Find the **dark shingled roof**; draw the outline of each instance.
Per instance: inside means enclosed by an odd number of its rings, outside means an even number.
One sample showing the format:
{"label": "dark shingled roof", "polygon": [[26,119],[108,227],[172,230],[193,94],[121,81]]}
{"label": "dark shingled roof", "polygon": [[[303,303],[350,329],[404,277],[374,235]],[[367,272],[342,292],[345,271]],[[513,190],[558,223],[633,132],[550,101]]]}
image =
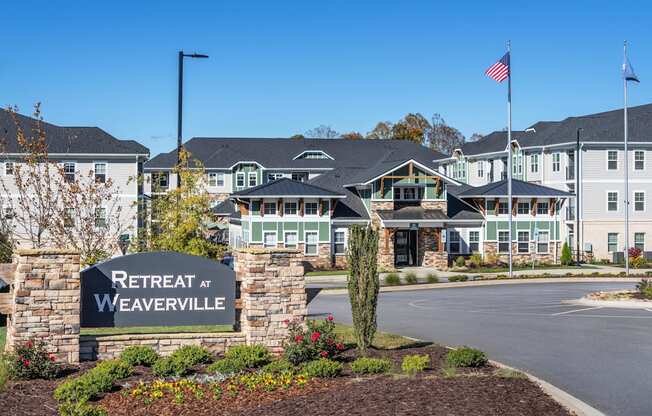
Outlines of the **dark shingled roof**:
{"label": "dark shingled roof", "polygon": [[343,193],[346,197],[337,201],[334,207],[333,218],[339,220],[368,220],[369,216],[365,207],[356,189],[342,187],[349,181],[351,177],[359,174],[360,169],[352,168],[342,168],[321,174],[308,182],[308,183],[328,189]]}
{"label": "dark shingled roof", "polygon": [[324,197],[334,198],[345,197],[342,192],[336,192],[307,183],[293,180],[286,178],[282,178],[255,187],[233,193],[232,197],[238,198],[267,197],[290,197],[295,196]]}
{"label": "dark shingled roof", "polygon": [[481,221],[484,219],[481,213],[461,199],[458,198],[449,192],[448,191],[447,198],[447,211],[448,217],[452,220],[474,220]]}
{"label": "dark shingled roof", "polygon": [[[61,153],[84,154],[149,154],[149,149],[133,140],[119,140],[98,127],[62,127],[45,122],[41,122],[41,128],[45,134],[48,150],[52,154]],[[0,110],[0,141],[3,147],[2,151],[6,153],[22,153],[17,142],[17,126],[8,110]],[[33,132],[37,125],[37,120],[17,113],[16,118],[24,133],[29,138],[33,136]]]}
{"label": "dark shingled roof", "polygon": [[212,213],[218,216],[229,216],[233,214],[237,211],[234,202],[229,199],[225,199],[227,200],[222,201],[218,204],[212,209]]}
{"label": "dark shingled roof", "polygon": [[[532,196],[553,197],[568,197],[573,194],[549,187],[523,181],[512,179],[512,193],[513,197],[528,197]],[[480,197],[508,196],[507,180],[501,180],[501,181],[490,183],[482,186],[470,188],[456,195],[461,198]]]}
{"label": "dark shingled roof", "polygon": [[444,221],[450,219],[441,209],[425,209],[419,206],[407,206],[396,210],[382,210],[376,211],[382,220],[423,220]]}

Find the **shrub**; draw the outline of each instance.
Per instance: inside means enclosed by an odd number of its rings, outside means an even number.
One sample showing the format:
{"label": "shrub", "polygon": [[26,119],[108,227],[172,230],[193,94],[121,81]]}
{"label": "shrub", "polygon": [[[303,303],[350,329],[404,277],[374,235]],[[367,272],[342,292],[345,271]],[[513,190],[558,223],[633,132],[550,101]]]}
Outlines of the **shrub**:
{"label": "shrub", "polygon": [[225,358],[217,361],[207,367],[207,371],[211,373],[217,373],[221,374],[228,375],[236,374],[246,369],[246,367],[242,361],[234,359]]}
{"label": "shrub", "polygon": [[341,363],[324,358],[319,358],[321,359],[314,360],[307,363],[302,367],[304,372],[310,377],[327,378],[332,378],[336,377],[342,372],[343,366]]}
{"label": "shrub", "polygon": [[410,272],[406,274],[405,279],[406,283],[409,284],[417,284],[418,282],[418,280],[416,274],[412,272]]}
{"label": "shrub", "polygon": [[392,367],[391,361],[384,359],[368,358],[364,357],[355,360],[351,365],[351,369],[353,373],[358,374],[370,374],[385,373],[390,371]]}
{"label": "shrub", "polygon": [[421,372],[428,368],[430,364],[430,355],[406,355],[403,359],[401,367],[404,372],[411,375]]}
{"label": "shrub", "polygon": [[271,354],[267,348],[261,345],[253,345],[249,346],[236,346],[229,349],[225,354],[225,358],[239,361],[247,368],[255,368],[260,367],[270,362],[272,358]]}
{"label": "shrub", "polygon": [[643,253],[641,249],[636,247],[630,247],[628,250],[628,257],[633,258],[641,257]]}
{"label": "shrub", "polygon": [[54,396],[57,401],[72,404],[82,405],[87,401],[95,397],[101,393],[109,391],[116,380],[130,376],[133,370],[130,365],[120,360],[107,360],[99,363],[92,369],[78,377],[68,380],[61,384],[55,389]]}
{"label": "shrub", "polygon": [[295,372],[295,368],[292,363],[285,359],[279,359],[273,361],[266,365],[262,367],[262,371],[266,373],[270,373],[274,374]]}
{"label": "shrub", "polygon": [[643,298],[648,299],[652,299],[652,281],[649,280],[651,279],[642,279],[636,286],[636,288],[638,292]]}
{"label": "shrub", "polygon": [[85,402],[79,402],[75,403],[65,403],[60,405],[58,410],[60,416],[106,416],[107,414],[106,410],[98,406],[94,406],[90,405]]}
{"label": "shrub", "polygon": [[561,260],[561,264],[565,266],[571,265],[572,261],[572,253],[570,248],[567,242],[564,242],[563,246],[562,247]]}
{"label": "shrub", "polygon": [[646,261],[644,257],[639,255],[640,256],[634,257],[630,257],[629,259],[629,263],[631,267],[635,269],[639,269],[645,266],[646,265]]}
{"label": "shrub", "polygon": [[304,362],[310,361],[320,358],[333,358],[346,348],[344,345],[334,334],[335,325],[333,321],[333,317],[330,314],[326,319],[319,321],[308,321],[305,329],[299,321],[288,322],[289,338],[284,344],[284,358],[294,365],[298,365]]}
{"label": "shrub", "polygon": [[479,253],[475,252],[469,258],[466,264],[467,266],[471,268],[475,268],[481,265],[482,263],[482,257]]}
{"label": "shrub", "polygon": [[485,257],[485,259],[484,264],[490,266],[495,266],[499,264],[499,257],[495,254],[487,254]]}
{"label": "shrub", "polygon": [[182,376],[188,374],[190,371],[190,366],[185,365],[182,361],[173,359],[170,355],[170,357],[164,357],[160,358],[153,364],[152,369],[153,374],[160,377],[177,376]]}
{"label": "shrub", "polygon": [[42,341],[30,341],[18,346],[15,351],[7,355],[7,369],[10,377],[16,379],[28,380],[29,379],[51,379],[56,377],[59,372],[60,367],[55,361],[55,357],[47,352],[45,345]]}
{"label": "shrub", "polygon": [[200,346],[194,345],[188,345],[180,348],[173,352],[171,356],[174,360],[181,361],[186,365],[190,367],[200,364],[209,363],[213,361],[213,357],[211,353],[205,348]]}
{"label": "shrub", "polygon": [[105,373],[115,380],[129,377],[133,372],[133,368],[127,363],[123,361],[118,359],[108,360],[99,362],[94,369],[90,370],[94,372]]}
{"label": "shrub", "polygon": [[0,353],[0,391],[2,391],[4,387],[10,376],[9,364],[7,355],[3,354]]}
{"label": "shrub", "polygon": [[449,351],[446,357],[447,364],[452,367],[483,367],[488,361],[485,353],[477,349],[463,346],[453,350]]}
{"label": "shrub", "polygon": [[121,360],[127,363],[132,366],[142,365],[147,367],[151,367],[160,357],[151,347],[147,346],[130,346],[125,349],[120,356]]}
{"label": "shrub", "polygon": [[437,275],[432,273],[431,273],[427,275],[427,283],[439,283],[439,279]]}
{"label": "shrub", "polygon": [[396,286],[401,284],[401,281],[399,275],[395,273],[389,273],[384,277],[384,281],[385,285],[390,286]]}
{"label": "shrub", "polygon": [[451,282],[464,282],[468,280],[468,276],[464,275],[456,275],[448,277],[448,281]]}
{"label": "shrub", "polygon": [[465,257],[459,256],[455,259],[454,263],[456,267],[461,268],[465,267],[466,262],[464,258]]}

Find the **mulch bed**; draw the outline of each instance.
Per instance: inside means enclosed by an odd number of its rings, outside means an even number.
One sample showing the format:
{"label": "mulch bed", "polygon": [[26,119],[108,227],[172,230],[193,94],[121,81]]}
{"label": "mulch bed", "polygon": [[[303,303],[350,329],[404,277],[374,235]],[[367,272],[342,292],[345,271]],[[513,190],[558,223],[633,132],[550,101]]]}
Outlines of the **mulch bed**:
{"label": "mulch bed", "polygon": [[[261,391],[243,393],[235,397],[224,396],[218,401],[208,394],[200,399],[189,394],[183,404],[176,404],[168,397],[145,404],[141,398],[128,396],[122,390],[106,394],[96,403],[108,410],[109,416],[195,416],[219,416],[224,415],[253,416],[274,415],[279,416],[305,414],[313,416],[354,415],[437,415],[556,416],[571,416],[569,412],[548,396],[534,383],[522,378],[504,378],[494,375],[495,368],[489,366],[479,369],[458,369],[456,376],[445,379],[442,372],[443,361],[448,350],[439,346],[432,345],[394,350],[370,350],[370,356],[391,359],[396,372],[400,372],[400,364],[405,354],[427,354],[431,356],[432,368],[416,376],[388,375],[357,377],[350,373],[350,367],[346,364],[343,375],[335,379],[312,379],[305,386],[267,392]],[[52,393],[61,380],[39,381],[10,383],[0,395],[1,414],[20,416],[56,415],[57,402],[52,398]],[[139,380],[147,381],[155,379],[147,368],[137,367],[137,374],[122,382],[134,385]],[[356,352],[350,350],[343,354],[343,361],[353,361]]]}

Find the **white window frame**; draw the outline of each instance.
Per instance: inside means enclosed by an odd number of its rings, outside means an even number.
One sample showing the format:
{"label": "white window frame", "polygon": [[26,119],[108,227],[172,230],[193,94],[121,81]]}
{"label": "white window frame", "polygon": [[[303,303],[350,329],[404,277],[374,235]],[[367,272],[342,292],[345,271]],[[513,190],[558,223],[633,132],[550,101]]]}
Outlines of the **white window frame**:
{"label": "white window frame", "polygon": [[[69,182],[74,182],[76,179],[76,162],[74,161],[63,161],[62,164],[64,174],[64,178],[66,182],[71,183]],[[72,172],[68,172],[66,168],[66,167],[71,165],[72,167]],[[69,176],[67,176],[72,174],[73,175],[72,180],[73,181],[69,181]]]}
{"label": "white window frame", "polygon": [[[99,229],[101,228],[105,228],[108,226],[107,221],[107,209],[104,207],[97,207],[99,208],[95,208],[95,215],[94,224],[95,228]],[[98,220],[103,220],[103,224],[98,225]],[[98,212],[100,213],[98,216]]]}
{"label": "white window frame", "polygon": [[[307,256],[318,256],[319,254],[319,238],[318,231],[314,231],[310,230],[312,231],[304,231],[304,254]],[[313,234],[316,236],[315,243],[308,243],[308,236],[309,234]],[[315,247],[315,253],[309,253],[309,249],[308,251],[309,246],[313,246],[314,245]]]}
{"label": "white window frame", "polygon": [[483,160],[479,160],[476,162],[478,166],[477,169],[477,175],[479,178],[483,178],[484,176],[484,162]]}
{"label": "white window frame", "polygon": [[[319,203],[316,201],[304,201],[303,208],[304,217],[305,216],[315,217],[319,215]],[[308,204],[314,204],[316,208],[314,214],[308,212],[307,208]]]}
{"label": "white window frame", "polygon": [[[248,172],[247,182],[247,186],[249,187],[253,187],[257,186],[257,173],[255,172]],[[253,186],[252,183],[252,177],[253,179]]]}
{"label": "white window frame", "polygon": [[[643,150],[635,150],[633,154],[633,162],[634,170],[637,171],[644,171],[645,169],[645,151]],[[637,168],[637,162],[640,162],[642,165],[641,169]],[[637,155],[641,155],[641,159],[637,161]]]}
{"label": "white window frame", "polygon": [[[476,230],[469,230],[468,245],[468,249],[469,253],[481,252],[480,251],[480,232]],[[472,247],[473,244],[477,244],[477,250],[473,250]],[[472,238],[473,235],[477,236],[477,238]]]}
{"label": "white window frame", "polygon": [[[298,246],[298,231],[285,231],[284,234],[284,239],[283,243],[285,248],[297,248]],[[288,244],[288,235],[295,235],[294,244]]]}
{"label": "white window frame", "polygon": [[[634,235],[634,247],[639,249],[644,252],[645,250],[645,232],[635,232]],[[638,236],[642,236],[642,242],[640,242],[641,245],[642,243],[642,249],[641,247],[637,247],[637,244],[639,244],[639,242],[637,242],[637,238]]]}
{"label": "white window frame", "polygon": [[[278,243],[278,238],[277,231],[263,231],[263,246],[266,248],[273,248],[277,247]],[[273,245],[268,244],[266,236],[268,236],[269,235],[273,235],[274,237],[274,241]]]}
{"label": "white window frame", "polygon": [[[298,202],[294,201],[284,201],[283,206],[283,215],[286,216],[294,216],[298,215]],[[287,209],[288,205],[290,205],[293,204],[294,206],[294,213],[288,213]]]}
{"label": "white window frame", "polygon": [[[278,215],[278,209],[277,202],[272,202],[264,201],[263,203],[263,207],[262,211],[265,217],[266,216],[274,216]],[[266,208],[268,207],[267,206],[274,206],[273,213],[268,213]]]}
{"label": "white window frame", "polygon": [[[610,253],[616,252],[618,251],[619,237],[619,233],[615,233],[609,232],[607,236],[607,251]],[[615,235],[615,241],[613,244],[615,244],[615,250],[610,250],[610,245],[611,244],[609,237],[613,235]]]}
{"label": "white window frame", "polygon": [[[244,188],[245,186],[246,181],[245,174],[244,172],[237,172],[236,175],[236,188]],[[240,183],[241,181],[241,185]]]}
{"label": "white window frame", "polygon": [[539,171],[539,163],[538,159],[539,155],[537,154],[532,154],[530,157],[530,169],[531,173],[538,173]]}
{"label": "white window frame", "polygon": [[274,172],[270,173],[268,172],[266,176],[267,178],[267,182],[272,182],[272,181],[280,179],[284,177],[285,176],[281,173]]}
{"label": "white window frame", "polygon": [[[498,230],[497,233],[497,253],[500,254],[508,254],[511,248],[511,243],[509,240],[509,231],[507,230]],[[508,246],[507,250],[500,250],[501,244],[507,244]],[[506,239],[502,240],[501,239],[501,234],[506,236]]]}
{"label": "white window frame", "polygon": [[[536,253],[539,254],[545,254],[549,253],[550,243],[550,231],[548,230],[539,230],[536,242]],[[547,245],[546,246],[546,250],[544,251],[540,250],[540,245],[542,245],[543,244]],[[546,237],[547,237],[545,242],[541,242],[541,239],[542,235],[546,235]]]}
{"label": "white window frame", "polygon": [[75,208],[69,207],[65,208],[64,215],[64,228],[71,228],[74,226],[75,222]]}
{"label": "white window frame", "polygon": [[[517,201],[517,214],[520,215],[528,215],[531,213],[531,209],[530,202],[527,202]],[[521,205],[525,205],[528,207],[527,208],[526,212],[521,212]]]}
{"label": "white window frame", "polygon": [[[633,194],[633,208],[634,212],[645,212],[646,210],[646,192],[644,191],[634,191]],[[643,205],[641,210],[637,209],[637,198],[636,200],[637,195],[642,195],[642,201],[640,201]]]}
{"label": "white window frame", "polygon": [[[530,231],[528,230],[516,230],[517,238],[517,253],[520,254],[529,254],[530,252]],[[527,234],[527,238],[525,241],[521,241],[520,237],[521,235],[522,234]],[[522,252],[521,248],[521,244],[527,244],[527,250]]]}
{"label": "white window frame", "polygon": [[[616,150],[607,150],[607,159],[606,157],[607,162],[606,169],[612,171],[618,170],[618,151]],[[614,162],[615,163],[615,167],[614,168],[610,168],[610,162]],[[610,155],[615,154],[615,159],[611,159]]]}
{"label": "white window frame", "polygon": [[[348,243],[348,233],[347,229],[343,228],[344,229],[334,229],[333,234],[333,248],[332,248],[334,256],[345,256],[346,254],[347,247]],[[343,242],[337,242],[337,238],[336,237],[337,234],[343,234],[344,238]],[[343,250],[341,253],[337,253],[336,246],[339,246],[337,245],[341,245],[343,246]]]}
{"label": "white window frame", "polygon": [[[537,215],[549,215],[550,210],[549,209],[550,207],[549,202],[537,202],[537,204],[536,211]],[[539,206],[545,206],[545,208],[544,212],[540,212],[539,208],[541,207]]]}
{"label": "white window frame", "polygon": [[6,161],[4,164],[4,175],[7,176],[13,176],[15,171],[15,163],[12,161]]}
{"label": "white window frame", "polygon": [[[509,213],[509,206],[508,201],[502,202],[503,201],[498,201],[498,205],[496,208],[498,215],[508,215]],[[501,209],[500,209],[503,205],[505,208],[505,212],[501,212]]]}
{"label": "white window frame", "polygon": [[97,166],[99,165],[103,165],[104,167],[104,176],[103,181],[100,181],[100,183],[105,183],[108,179],[108,162],[106,161],[93,161],[93,173],[95,181],[98,181],[98,175]]}
{"label": "white window frame", "polygon": [[[606,194],[606,208],[607,212],[618,212],[619,210],[619,192],[617,191],[607,191]],[[611,210],[609,206],[610,202],[609,198],[611,193],[616,195],[615,201],[611,201],[616,203],[616,210]]]}
{"label": "white window frame", "polygon": [[556,152],[552,153],[552,171],[555,172],[559,172],[561,167],[561,153],[559,152]]}

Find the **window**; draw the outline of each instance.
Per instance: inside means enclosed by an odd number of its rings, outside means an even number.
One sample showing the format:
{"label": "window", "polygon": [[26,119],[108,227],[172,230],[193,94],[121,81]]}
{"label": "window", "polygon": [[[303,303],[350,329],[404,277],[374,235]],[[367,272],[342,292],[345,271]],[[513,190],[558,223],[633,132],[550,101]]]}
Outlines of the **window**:
{"label": "window", "polygon": [[267,181],[270,182],[283,178],[283,174],[281,173],[267,173]]}
{"label": "window", "polygon": [[106,170],[107,166],[105,162],[95,162],[94,165],[94,171],[95,181],[99,183],[105,183],[106,181]]}
{"label": "window", "polygon": [[455,231],[450,231],[449,234],[449,251],[452,253],[459,253],[460,251],[460,236],[459,232]]}
{"label": "window", "polygon": [[517,213],[520,214],[526,215],[530,213],[530,206],[529,202],[518,202],[517,205]]}
{"label": "window", "polygon": [[304,215],[310,215],[315,216],[313,215],[318,215],[318,203],[316,202],[305,202],[304,207]]}
{"label": "window", "polygon": [[539,169],[539,161],[538,154],[532,154],[530,158],[530,169],[532,173],[538,173]]}
{"label": "window", "polygon": [[641,191],[635,191],[634,194],[634,211],[642,212],[645,211],[645,192]]}
{"label": "window", "polygon": [[306,182],[308,179],[308,173],[304,172],[294,172],[296,173],[292,173],[292,180],[302,182]]}
{"label": "window", "polygon": [[274,202],[265,202],[263,208],[264,215],[276,215],[277,204]]}
{"label": "window", "polygon": [[245,185],[245,174],[241,172],[238,172],[236,175],[236,187],[241,188],[243,188]]}
{"label": "window", "polygon": [[69,228],[74,226],[75,210],[74,208],[67,208],[65,209],[64,218],[64,227]]}
{"label": "window", "polygon": [[257,184],[257,176],[256,172],[249,172],[248,177],[248,186],[251,187],[255,187]]}
{"label": "window", "polygon": [[638,150],[634,152],[634,170],[644,170],[645,168],[645,152],[641,150]]}
{"label": "window", "polygon": [[158,172],[152,174],[152,183],[155,191],[168,189],[169,185],[169,174],[166,172]]}
{"label": "window", "polygon": [[607,240],[608,248],[608,252],[615,252],[619,249],[617,248],[618,244],[618,233],[608,233],[608,242]]}
{"label": "window", "polygon": [[264,235],[263,244],[264,242],[264,247],[271,248],[272,248],[276,247],[277,243],[277,236],[276,232],[265,232]]}
{"label": "window", "polygon": [[510,245],[509,240],[509,231],[498,231],[498,252],[501,253],[508,253],[510,249],[509,250]]}
{"label": "window", "polygon": [[617,151],[611,150],[607,152],[607,169],[610,170],[617,170],[618,168],[618,155]]}
{"label": "window", "polygon": [[317,245],[318,239],[317,235],[318,236],[317,232],[306,232],[305,235],[305,254],[308,255],[317,255],[318,253],[318,249]]}
{"label": "window", "polygon": [[14,174],[14,163],[12,162],[5,162],[5,175],[9,176]]}
{"label": "window", "polygon": [[477,176],[481,178],[484,177],[484,161],[480,160],[481,161],[477,161]]}
{"label": "window", "polygon": [[645,251],[645,233],[637,232],[638,233],[634,233],[634,247],[641,250],[641,251]]}
{"label": "window", "polygon": [[549,232],[547,231],[540,231],[538,232],[537,241],[537,253],[543,254],[548,253],[549,249]]}
{"label": "window", "polygon": [[209,187],[220,187],[224,186],[224,174],[222,173],[209,173],[208,176],[208,183]]}
{"label": "window", "polygon": [[476,253],[480,251],[479,248],[479,231],[469,231],[469,251],[472,253]]}
{"label": "window", "polygon": [[537,205],[537,215],[548,215],[549,211],[549,203],[547,202],[538,202]]}
{"label": "window", "polygon": [[529,253],[529,231],[518,231],[517,235],[518,241],[517,247],[518,251],[518,253]]}
{"label": "window", "polygon": [[607,210],[613,212],[618,211],[618,192],[613,192],[611,191],[607,193]]}
{"label": "window", "polygon": [[297,215],[297,203],[295,202],[285,202],[284,207],[284,214],[287,215]]}
{"label": "window", "polygon": [[508,207],[508,203],[504,202],[499,202],[498,207],[498,214],[508,214],[509,212]]}
{"label": "window", "polygon": [[344,255],[346,251],[346,234],[344,230],[336,230],[334,233],[334,250],[333,250],[335,255]]}
{"label": "window", "polygon": [[399,200],[418,200],[423,199],[424,192],[424,188],[406,187],[398,187],[394,189],[395,197]]}
{"label": "window", "polygon": [[332,159],[332,158],[322,151],[306,151],[294,158],[295,159]]}
{"label": "window", "polygon": [[286,248],[296,248],[297,246],[297,233],[295,232],[286,232],[285,235],[285,239],[284,244]]}
{"label": "window", "polygon": [[106,208],[96,208],[95,211],[95,227],[99,228],[103,228],[106,227]]}
{"label": "window", "polygon": [[66,182],[71,183],[75,181],[75,162],[64,162],[63,166],[64,174],[64,178]]}
{"label": "window", "polygon": [[552,171],[555,172],[559,172],[560,170],[560,153],[558,152],[556,152],[552,154]]}

